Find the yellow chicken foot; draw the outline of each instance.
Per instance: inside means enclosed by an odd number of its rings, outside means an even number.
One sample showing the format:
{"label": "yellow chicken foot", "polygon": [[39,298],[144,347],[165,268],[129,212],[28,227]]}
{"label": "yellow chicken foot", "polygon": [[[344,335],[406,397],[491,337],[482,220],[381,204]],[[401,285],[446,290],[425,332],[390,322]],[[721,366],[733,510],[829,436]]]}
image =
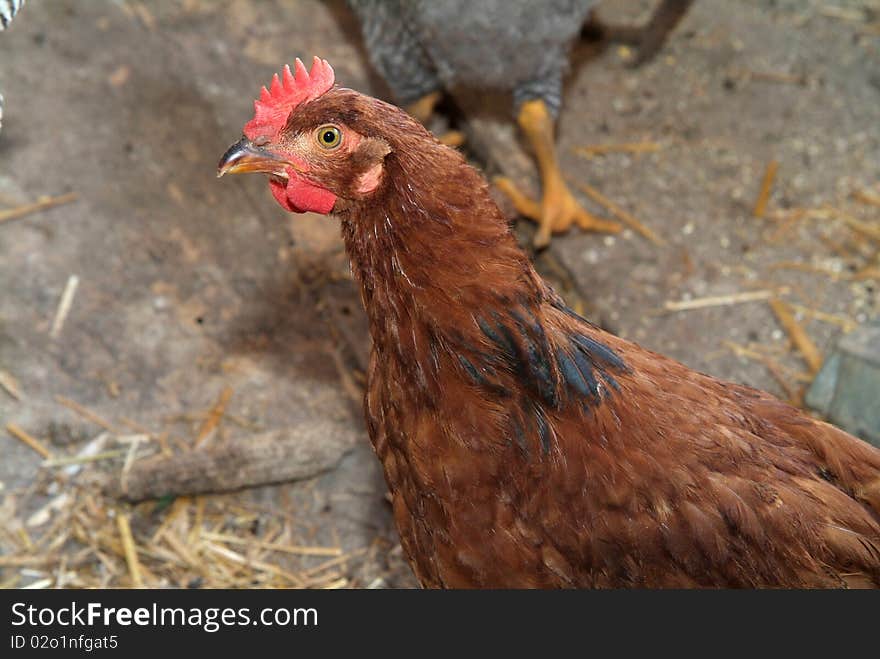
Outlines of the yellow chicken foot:
{"label": "yellow chicken foot", "polygon": [[[434,112],[434,108],[441,97],[441,91],[436,91],[428,94],[404,108],[408,113],[424,125],[428,125]],[[440,142],[448,146],[455,147],[461,146],[465,141],[463,133],[453,130],[437,137]]]}
{"label": "yellow chicken foot", "polygon": [[441,97],[441,91],[435,91],[426,95],[405,107],[405,111],[425,125],[430,120],[433,114],[435,106]]}
{"label": "yellow chicken foot", "polygon": [[520,214],[538,223],[539,227],[533,241],[534,247],[541,249],[549,245],[552,234],[566,232],[574,222],[582,229],[616,234],[621,228],[619,224],[594,217],[575,199],[564,180],[556,157],[553,120],[543,100],[530,100],[523,104],[518,117],[518,123],[526,136],[535,154],[542,183],[543,196],[540,205],[519,190],[508,178],[497,178],[494,183],[509,197]]}

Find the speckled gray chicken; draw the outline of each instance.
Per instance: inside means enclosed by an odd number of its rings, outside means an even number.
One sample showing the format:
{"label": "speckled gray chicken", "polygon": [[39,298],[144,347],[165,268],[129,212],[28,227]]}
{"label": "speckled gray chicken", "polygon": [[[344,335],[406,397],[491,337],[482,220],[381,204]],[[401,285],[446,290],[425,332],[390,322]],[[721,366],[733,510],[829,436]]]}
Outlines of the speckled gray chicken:
{"label": "speckled gray chicken", "polygon": [[[0,31],[5,30],[9,25],[16,14],[24,4],[25,0],[0,0]],[[4,100],[1,92],[0,94],[0,130],[2,130],[2,124]]]}
{"label": "speckled gray chicken", "polygon": [[[430,118],[442,92],[462,87],[511,91],[516,119],[534,152],[542,179],[542,199],[538,202],[525,196],[511,180],[495,180],[499,188],[510,196],[520,214],[539,223],[534,246],[546,247],[552,234],[566,232],[574,223],[583,229],[613,233],[621,230],[617,224],[592,216],[572,195],[559,167],[554,146],[554,127],[561,105],[563,77],[568,67],[569,49],[582,30],[598,0],[445,0],[439,3],[426,0],[348,0],[358,18],[370,60],[389,85],[396,101],[423,123]],[[639,45],[638,62],[653,54],[690,5],[692,0],[662,0],[646,28],[617,30],[617,36]],[[606,36],[616,39],[613,29]],[[450,145],[456,141],[441,139]]]}

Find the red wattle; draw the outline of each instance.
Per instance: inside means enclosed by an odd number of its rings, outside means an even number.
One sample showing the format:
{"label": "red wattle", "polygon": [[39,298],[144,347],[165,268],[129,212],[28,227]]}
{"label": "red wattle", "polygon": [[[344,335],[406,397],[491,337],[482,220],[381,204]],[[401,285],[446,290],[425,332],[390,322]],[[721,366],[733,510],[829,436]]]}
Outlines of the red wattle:
{"label": "red wattle", "polygon": [[291,179],[286,189],[288,200],[295,207],[303,210],[299,212],[305,212],[309,211],[325,215],[331,212],[335,204],[336,199],[336,195],[328,190],[311,184],[302,180]]}
{"label": "red wattle", "polygon": [[283,183],[275,180],[270,180],[269,183],[271,193],[279,204],[284,208],[290,212],[302,212],[292,206],[288,198],[286,188]]}
{"label": "red wattle", "polygon": [[328,190],[313,184],[298,177],[292,168],[288,168],[288,182],[286,186],[282,183],[270,178],[270,189],[277,202],[288,211],[297,213],[312,212],[323,214],[331,213],[336,200],[336,195]]}

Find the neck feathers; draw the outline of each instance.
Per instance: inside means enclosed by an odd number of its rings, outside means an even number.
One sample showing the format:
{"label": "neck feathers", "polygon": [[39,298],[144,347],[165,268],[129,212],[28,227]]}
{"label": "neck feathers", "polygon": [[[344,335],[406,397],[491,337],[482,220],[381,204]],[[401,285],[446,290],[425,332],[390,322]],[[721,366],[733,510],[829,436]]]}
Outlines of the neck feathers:
{"label": "neck feathers", "polygon": [[[343,218],[343,233],[368,315],[375,349],[381,360],[395,363],[398,378],[408,382],[408,389],[428,406],[449,388],[449,376],[494,398],[527,395],[534,403],[535,419],[575,398],[588,407],[599,403],[616,384],[611,373],[627,368],[614,352],[592,336],[599,331],[570,311],[534,271],[527,256],[518,246],[481,176],[455,151],[424,139],[420,150],[394,147],[386,162],[385,178],[377,198],[353,208]],[[537,428],[550,432],[548,423],[538,423]]]}
{"label": "neck feathers", "polygon": [[544,286],[510,232],[506,221],[489,194],[487,184],[459,153],[432,141],[422,140],[416,144],[395,145],[387,159],[383,183],[373,199],[353,207],[343,218],[343,234],[352,262],[353,271],[361,286],[365,305],[374,325],[383,325],[405,313],[435,327],[461,324],[455,314],[490,304],[496,298],[518,297],[539,298]]}

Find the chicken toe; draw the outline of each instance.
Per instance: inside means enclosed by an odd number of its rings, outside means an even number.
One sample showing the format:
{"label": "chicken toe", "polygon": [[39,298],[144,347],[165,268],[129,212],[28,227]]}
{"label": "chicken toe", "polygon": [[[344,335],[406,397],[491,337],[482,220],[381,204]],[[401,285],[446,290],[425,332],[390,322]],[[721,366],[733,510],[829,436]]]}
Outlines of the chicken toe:
{"label": "chicken toe", "polygon": [[434,91],[422,97],[416,101],[408,105],[404,108],[406,112],[423,124],[427,124],[433,115],[434,109],[441,97],[441,91]]}
{"label": "chicken toe", "polygon": [[586,230],[613,233],[619,232],[621,228],[617,223],[597,218],[587,211],[576,199],[565,182],[558,164],[555,147],[553,119],[545,102],[539,99],[524,102],[518,116],[518,122],[533,150],[539,168],[543,193],[540,204],[526,196],[509,179],[496,179],[496,184],[512,201],[520,214],[538,223],[539,228],[534,238],[534,246],[540,249],[549,245],[552,234],[565,232],[574,224]]}
{"label": "chicken toe", "polygon": [[511,199],[517,213],[537,223],[539,227],[533,240],[534,248],[542,249],[548,246],[552,235],[567,232],[574,223],[584,230],[608,233],[617,233],[622,229],[617,223],[598,218],[582,207],[572,194],[564,182],[545,184],[543,199],[540,204],[521,191],[509,178],[499,177],[493,181],[500,191]]}
{"label": "chicken toe", "polygon": [[[405,107],[406,111],[424,125],[428,128],[434,113],[434,110],[442,95],[440,91],[434,91],[426,95]],[[445,145],[452,147],[459,147],[464,143],[465,139],[462,132],[455,130],[451,130],[437,136],[437,139]]]}

